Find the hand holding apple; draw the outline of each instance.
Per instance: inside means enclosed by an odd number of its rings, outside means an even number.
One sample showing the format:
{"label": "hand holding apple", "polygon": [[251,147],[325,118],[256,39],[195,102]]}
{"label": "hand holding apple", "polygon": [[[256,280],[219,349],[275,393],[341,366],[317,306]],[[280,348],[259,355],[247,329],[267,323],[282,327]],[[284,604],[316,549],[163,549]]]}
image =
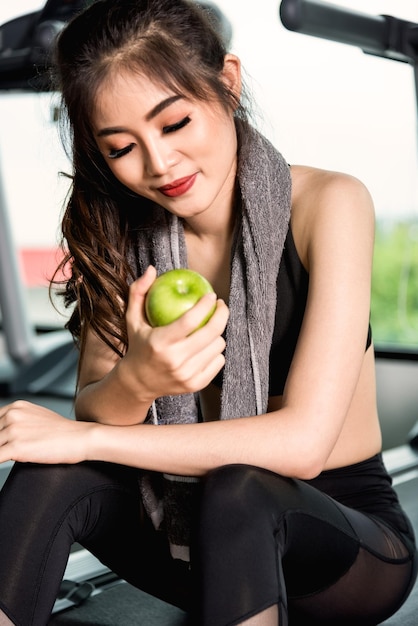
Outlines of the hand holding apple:
{"label": "hand holding apple", "polygon": [[[153,316],[147,310],[151,302],[151,289],[157,285],[156,268],[150,265],[143,274],[130,285],[126,319],[128,335],[128,348],[124,357],[120,362],[125,383],[132,387],[134,397],[149,404],[156,398],[165,395],[177,395],[185,393],[193,393],[206,387],[223,366],[225,361],[225,339],[223,335],[228,321],[229,311],[225,301],[218,299],[212,289],[208,293],[199,292],[186,312],[178,311],[179,319],[165,326],[153,327],[154,320],[149,321],[147,315]],[[206,320],[204,318],[213,310],[213,314],[206,326],[197,330]],[[162,295],[163,309],[167,307],[166,297]],[[150,292],[148,307],[145,305]]]}
{"label": "hand holding apple", "polygon": [[[215,292],[208,280],[200,274],[192,270],[186,269],[174,269],[161,274],[154,282],[151,286],[146,296],[145,303],[145,311],[149,324],[154,327],[167,325],[179,318],[197,303],[205,294]],[[213,314],[216,308],[215,304],[209,313],[202,321],[196,329],[205,325]]]}

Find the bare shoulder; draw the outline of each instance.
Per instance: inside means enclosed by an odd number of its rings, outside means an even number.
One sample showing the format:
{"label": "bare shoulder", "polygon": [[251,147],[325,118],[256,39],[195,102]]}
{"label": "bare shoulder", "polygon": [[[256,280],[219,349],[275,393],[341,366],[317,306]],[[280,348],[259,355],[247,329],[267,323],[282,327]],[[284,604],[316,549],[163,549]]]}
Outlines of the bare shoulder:
{"label": "bare shoulder", "polygon": [[373,234],[374,226],[374,208],[371,196],[366,186],[357,178],[351,175],[339,172],[300,165],[291,166],[292,185],[292,230],[296,246],[303,262],[307,262],[308,250],[313,238],[319,230],[328,229],[337,231],[351,224],[357,229],[365,229]]}
{"label": "bare shoulder", "polygon": [[292,211],[308,211],[320,207],[327,206],[329,202],[333,202],[337,201],[342,204],[356,205],[360,202],[363,209],[372,208],[372,201],[367,187],[357,178],[351,175],[340,172],[299,165],[296,165],[291,167],[292,185]]}

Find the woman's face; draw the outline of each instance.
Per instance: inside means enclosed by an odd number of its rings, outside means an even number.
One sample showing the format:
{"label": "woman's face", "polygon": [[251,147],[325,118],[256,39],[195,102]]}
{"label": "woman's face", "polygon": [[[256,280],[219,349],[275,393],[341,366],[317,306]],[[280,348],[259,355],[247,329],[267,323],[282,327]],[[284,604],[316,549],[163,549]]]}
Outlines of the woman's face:
{"label": "woman's face", "polygon": [[136,193],[158,203],[172,213],[187,220],[221,210],[230,210],[232,205],[236,170],[237,141],[233,115],[218,103],[197,101],[178,96],[167,88],[153,82],[145,76],[136,74],[119,74],[102,88],[96,100],[96,112],[93,120],[96,142],[109,167],[120,182]]}

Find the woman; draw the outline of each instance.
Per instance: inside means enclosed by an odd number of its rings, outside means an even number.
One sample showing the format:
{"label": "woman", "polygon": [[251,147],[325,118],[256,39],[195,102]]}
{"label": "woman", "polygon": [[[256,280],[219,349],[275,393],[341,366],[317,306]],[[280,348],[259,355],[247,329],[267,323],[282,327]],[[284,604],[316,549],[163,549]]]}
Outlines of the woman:
{"label": "woman", "polygon": [[[342,174],[289,165],[277,151],[247,123],[241,101],[241,76],[239,58],[227,52],[200,10],[183,0],[104,0],[94,4],[69,24],[59,38],[57,54],[58,78],[72,133],[73,184],[62,226],[71,273],[66,290],[67,303],[76,303],[68,326],[81,347],[75,422],[28,403],[16,402],[0,412],[0,461],[17,461],[0,498],[0,624],[46,624],[73,541],[81,543],[124,579],[188,610],[193,622],[200,625],[377,624],[401,607],[415,580],[417,563],[413,531],[398,502],[381,459],[381,438],[375,400],[374,361],[369,319],[374,207],[362,183]],[[150,328],[144,313],[144,299],[158,272],[185,265],[207,276],[217,294],[215,313],[204,327],[195,330],[215,303],[209,294],[180,319],[166,327]]]}

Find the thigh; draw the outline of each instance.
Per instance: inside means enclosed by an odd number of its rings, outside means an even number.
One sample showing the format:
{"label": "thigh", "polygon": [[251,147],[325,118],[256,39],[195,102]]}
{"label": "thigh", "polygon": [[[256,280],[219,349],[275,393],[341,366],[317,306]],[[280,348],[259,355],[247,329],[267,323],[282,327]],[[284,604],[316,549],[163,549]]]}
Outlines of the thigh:
{"label": "thigh", "polygon": [[[218,624],[236,623],[274,603],[279,603],[281,611],[281,625],[287,624],[287,610],[299,619],[306,615],[305,624],[314,624],[317,614],[321,616],[318,623],[344,624],[341,617],[350,606],[351,616],[354,606],[357,612],[355,620],[347,623],[362,623],[356,618],[370,608],[375,617],[381,609],[400,604],[410,584],[412,571],[411,556],[401,541],[385,527],[362,514],[341,505],[317,489],[301,481],[285,478],[266,470],[244,466],[228,466],[210,475],[203,491],[202,514],[202,527],[199,543],[202,554],[201,559],[204,624]],[[356,571],[357,587],[352,586],[352,594],[347,594],[343,603],[340,595],[330,607],[337,607],[339,612],[330,615],[330,622],[323,622],[323,606],[328,604],[332,588],[337,589],[337,582]],[[361,590],[365,598],[374,597],[368,608],[354,599]],[[374,572],[389,560],[390,574],[376,576]],[[388,581],[397,571],[396,584],[390,588],[391,596],[387,602]]]}
{"label": "thigh", "polygon": [[[212,626],[238,623],[274,604],[279,604],[281,626],[287,623],[287,604],[288,586],[294,594],[304,593],[331,583],[354,562],[358,552],[358,545],[350,525],[340,510],[324,494],[300,481],[284,477],[263,469],[241,465],[230,465],[211,472],[203,483],[200,521],[197,538],[197,558],[202,606],[201,624]],[[330,552],[328,539],[331,526],[339,536],[338,553]],[[192,550],[193,562],[196,556],[196,550]]]}
{"label": "thigh", "polygon": [[[304,529],[316,547],[310,548],[303,539],[296,549],[291,549],[283,561],[288,598],[289,624],[300,626],[338,625],[343,626],[373,626],[383,621],[399,609],[410,592],[416,577],[416,556],[411,555],[402,540],[386,526],[358,512],[350,510],[345,512],[349,521],[353,523],[354,536],[348,541],[356,551],[355,559],[350,563],[350,552],[341,547],[347,542],[347,537],[343,536],[330,525],[324,527],[325,533],[317,532],[321,525],[317,520],[308,520]],[[332,579],[322,576],[322,569],[332,572]],[[301,550],[305,550],[305,562],[300,561]],[[295,551],[298,558],[294,562]]]}

